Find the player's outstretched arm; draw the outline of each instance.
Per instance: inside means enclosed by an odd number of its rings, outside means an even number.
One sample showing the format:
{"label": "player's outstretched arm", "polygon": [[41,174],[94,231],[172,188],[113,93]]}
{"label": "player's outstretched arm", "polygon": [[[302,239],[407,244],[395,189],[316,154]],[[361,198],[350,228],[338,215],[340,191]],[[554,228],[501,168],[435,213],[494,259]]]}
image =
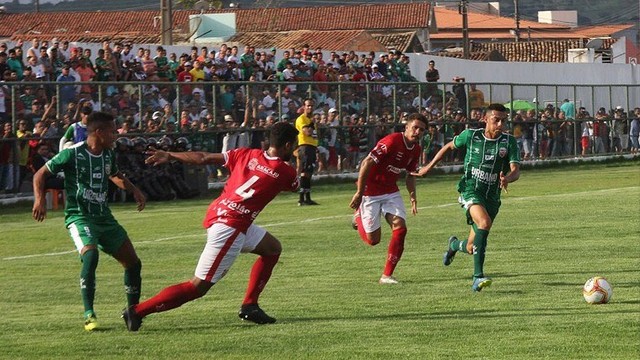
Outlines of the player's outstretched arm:
{"label": "player's outstretched arm", "polygon": [[46,216],[45,187],[45,181],[46,177],[51,174],[46,166],[42,166],[36,173],[33,178],[34,204],[32,210],[32,216],[35,220],[40,222],[44,220]]}
{"label": "player's outstretched arm", "polygon": [[146,199],[143,193],[120,172],[110,177],[110,179],[115,185],[121,189],[125,190],[132,193],[137,204],[138,211],[142,211],[145,207],[146,203]]}
{"label": "player's outstretched arm", "polygon": [[421,177],[425,175],[443,159],[447,152],[455,148],[453,141],[451,141],[438,151],[434,157],[431,162],[417,172],[410,173],[410,175],[415,176]]}
{"label": "player's outstretched arm", "polygon": [[150,150],[145,153],[150,156],[145,161],[146,164],[153,165],[157,165],[166,163],[172,160],[176,160],[185,163],[197,165],[216,164],[225,164],[224,155],[220,153],[198,152],[168,152],[160,150]]}

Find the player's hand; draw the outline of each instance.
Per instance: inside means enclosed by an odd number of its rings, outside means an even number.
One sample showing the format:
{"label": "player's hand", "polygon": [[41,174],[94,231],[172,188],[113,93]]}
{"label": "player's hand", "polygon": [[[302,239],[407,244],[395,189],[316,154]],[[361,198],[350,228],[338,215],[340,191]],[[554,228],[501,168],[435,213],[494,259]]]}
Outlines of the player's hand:
{"label": "player's hand", "polygon": [[152,148],[153,149],[146,150],[146,154],[150,156],[145,160],[145,163],[149,165],[157,165],[167,163],[169,160],[169,155],[166,151],[158,150]]}
{"label": "player's hand", "polygon": [[508,191],[507,187],[509,182],[507,178],[502,171],[499,175],[500,179],[500,183],[499,185],[501,189],[503,189],[508,195]]}
{"label": "player's hand", "polygon": [[45,219],[46,215],[46,208],[45,204],[41,201],[39,202],[35,202],[32,211],[32,216],[36,221],[41,222]]}
{"label": "player's hand", "polygon": [[362,201],[362,195],[357,193],[353,196],[353,197],[350,203],[349,207],[355,210],[358,209]]}
{"label": "player's hand", "polygon": [[409,175],[418,177],[422,177],[427,174],[430,169],[432,169],[428,166],[426,166],[422,168],[417,172],[409,172]]}
{"label": "player's hand", "polygon": [[136,188],[133,192],[134,199],[136,202],[138,211],[142,211],[145,207],[146,203],[146,199],[144,195],[140,190]]}

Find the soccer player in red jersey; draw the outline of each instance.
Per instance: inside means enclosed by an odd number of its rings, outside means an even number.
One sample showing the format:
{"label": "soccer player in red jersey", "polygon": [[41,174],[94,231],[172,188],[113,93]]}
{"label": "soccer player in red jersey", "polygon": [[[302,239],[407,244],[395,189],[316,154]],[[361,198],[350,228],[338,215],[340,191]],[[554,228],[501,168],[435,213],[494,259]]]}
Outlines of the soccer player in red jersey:
{"label": "soccer player in red jersey", "polygon": [[268,281],[281,253],[281,244],[274,236],[253,222],[266,205],[281,191],[296,191],[299,185],[295,169],[288,164],[296,145],[298,131],[289,123],[277,123],[270,128],[270,147],[265,151],[257,149],[239,148],[223,153],[149,151],[150,157],[145,161],[149,164],[161,164],[171,160],[177,160],[185,163],[201,165],[210,164],[222,164],[230,170],[230,176],[220,196],[211,203],[207,211],[203,224],[207,231],[207,241],[196,268],[194,276],[191,280],[165,288],[153,297],[137,305],[128,307],[122,314],[127,328],[131,331],[137,331],[141,325],[143,318],[152,313],[166,311],[203,296],[216,283],[226,274],[240,252],[249,252],[259,255],[251,270],[247,291],[239,313],[239,318],[261,324],[273,323],[277,320],[269,316],[258,306],[258,298]]}
{"label": "soccer player in red jersey", "polygon": [[392,233],[384,272],[379,280],[379,284],[397,284],[398,282],[392,275],[404,249],[404,242],[407,231],[405,219],[406,212],[403,200],[398,187],[396,183],[402,172],[407,172],[406,185],[409,192],[412,213],[417,215],[416,184],[415,176],[409,174],[417,169],[421,153],[420,140],[427,126],[427,118],[420,114],[416,113],[409,116],[403,133],[393,133],[380,140],[375,147],[361,163],[357,184],[357,190],[350,203],[350,207],[355,210],[353,225],[358,231],[362,240],[373,247],[380,242],[381,234],[381,217],[383,216],[391,227]]}

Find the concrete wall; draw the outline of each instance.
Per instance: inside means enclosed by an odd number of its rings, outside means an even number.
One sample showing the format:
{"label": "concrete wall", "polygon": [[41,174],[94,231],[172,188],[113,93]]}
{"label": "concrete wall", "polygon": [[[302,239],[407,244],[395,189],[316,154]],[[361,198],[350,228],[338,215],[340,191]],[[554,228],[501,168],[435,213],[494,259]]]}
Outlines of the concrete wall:
{"label": "concrete wall", "polygon": [[[514,99],[532,100],[536,98],[542,103],[557,99],[561,102],[564,98],[575,99],[592,112],[602,106],[609,109],[619,105],[626,109],[640,106],[640,66],[628,64],[590,64],[501,62],[474,61],[419,54],[411,54],[411,73],[420,81],[425,81],[425,73],[429,61],[434,60],[439,71],[441,82],[451,82],[454,76],[465,77],[467,83],[471,82],[482,84],[477,87],[484,92],[486,101],[499,102],[507,102],[511,97],[512,90]],[[517,84],[512,88],[507,84]]]}

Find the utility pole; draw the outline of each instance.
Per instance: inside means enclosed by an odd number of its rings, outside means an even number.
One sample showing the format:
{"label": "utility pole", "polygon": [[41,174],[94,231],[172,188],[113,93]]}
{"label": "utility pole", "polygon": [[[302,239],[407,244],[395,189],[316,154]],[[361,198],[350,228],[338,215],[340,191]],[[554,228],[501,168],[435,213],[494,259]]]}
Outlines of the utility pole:
{"label": "utility pole", "polygon": [[514,0],[514,7],[515,27],[514,33],[515,37],[515,42],[519,42],[520,40],[520,18],[518,0]]}
{"label": "utility pole", "polygon": [[470,56],[469,44],[468,15],[468,0],[461,0],[459,6],[459,12],[462,16],[462,24],[463,46],[463,58],[467,60]]}
{"label": "utility pole", "polygon": [[161,0],[161,40],[163,45],[172,45],[172,0]]}
{"label": "utility pole", "polygon": [[39,13],[39,0],[34,0],[35,8],[35,12],[38,13]]}

